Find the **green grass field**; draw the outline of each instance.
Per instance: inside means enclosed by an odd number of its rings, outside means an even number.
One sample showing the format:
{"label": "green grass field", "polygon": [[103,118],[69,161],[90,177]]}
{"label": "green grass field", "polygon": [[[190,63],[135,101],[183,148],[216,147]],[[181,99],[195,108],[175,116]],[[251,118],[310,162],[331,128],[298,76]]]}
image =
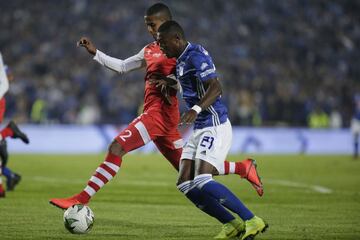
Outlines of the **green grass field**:
{"label": "green grass field", "polygon": [[[175,187],[177,174],[160,155],[140,155],[134,154],[125,157],[120,171],[116,178],[95,196],[90,205],[95,214],[95,225],[88,235],[72,235],[65,230],[62,219],[63,211],[54,207],[48,203],[48,199],[54,197],[67,197],[82,190],[91,174],[102,160],[103,155],[63,155],[12,155],[8,166],[22,174],[23,179],[14,192],[9,192],[5,199],[0,199],[0,239],[106,239],[153,240],[187,239],[200,240],[211,239],[220,229],[221,225],[215,220],[209,217],[193,206]],[[355,240],[360,238],[360,161],[353,160],[348,156],[257,156],[257,162],[265,187],[265,195],[259,198],[248,182],[241,180],[236,176],[222,176],[216,178],[227,185],[256,214],[267,220],[270,226],[267,232],[259,235],[256,239],[288,240],[295,239],[319,239],[323,240],[342,239]],[[244,156],[231,156],[232,161]]]}

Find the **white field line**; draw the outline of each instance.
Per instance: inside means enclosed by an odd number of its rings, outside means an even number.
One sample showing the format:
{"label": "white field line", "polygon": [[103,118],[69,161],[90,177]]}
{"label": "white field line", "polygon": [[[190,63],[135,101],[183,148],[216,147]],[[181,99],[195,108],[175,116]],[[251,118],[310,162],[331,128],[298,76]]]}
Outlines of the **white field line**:
{"label": "white field line", "polygon": [[[266,184],[297,188],[304,189],[308,189],[312,191],[324,194],[329,194],[334,193],[332,189],[323,186],[317,185],[313,185],[302,183],[285,180],[275,179],[265,179],[264,182]],[[175,188],[175,183],[170,182],[166,182],[155,180],[150,181],[132,180],[121,180],[115,184],[120,184],[134,186],[144,186],[165,187],[174,186]],[[31,180],[39,182],[53,183],[74,184],[82,184],[86,185],[88,180],[74,179],[55,178],[40,176],[35,176],[30,178]]]}
{"label": "white field line", "polygon": [[301,188],[305,189],[309,189],[316,192],[324,194],[329,194],[333,193],[333,190],[329,188],[323,186],[317,185],[313,185],[296,182],[286,180],[272,179],[265,179],[264,182],[268,184],[284,186],[289,187]]}

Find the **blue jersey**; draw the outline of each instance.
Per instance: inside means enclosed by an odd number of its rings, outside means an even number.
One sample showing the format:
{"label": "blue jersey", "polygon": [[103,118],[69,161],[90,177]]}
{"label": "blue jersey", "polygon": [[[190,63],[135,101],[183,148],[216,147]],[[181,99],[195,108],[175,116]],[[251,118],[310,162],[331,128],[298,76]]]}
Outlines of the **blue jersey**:
{"label": "blue jersey", "polygon": [[[188,43],[187,47],[177,60],[176,67],[176,76],[180,83],[182,88],[182,94],[187,106],[189,109],[198,103],[204,95],[206,91],[204,85],[204,83],[210,79],[217,78],[216,70],[212,60],[207,51],[200,45]],[[195,129],[201,129],[207,127],[219,125],[227,121],[227,109],[218,96],[214,103],[206,109],[205,109],[200,113],[195,121],[194,126]]]}

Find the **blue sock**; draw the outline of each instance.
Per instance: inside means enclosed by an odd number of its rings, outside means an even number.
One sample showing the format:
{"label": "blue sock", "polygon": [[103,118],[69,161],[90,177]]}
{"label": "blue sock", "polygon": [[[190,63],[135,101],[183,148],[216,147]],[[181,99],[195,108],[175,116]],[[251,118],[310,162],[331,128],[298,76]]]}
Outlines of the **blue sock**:
{"label": "blue sock", "polygon": [[7,181],[12,178],[13,174],[13,172],[7,167],[3,167],[2,170],[3,175],[6,177]]}
{"label": "blue sock", "polygon": [[196,177],[195,180],[196,183],[200,183],[201,190],[219,201],[225,207],[239,215],[241,219],[245,221],[251,219],[254,215],[232,192],[223,185],[213,180],[210,174],[203,174]]}
{"label": "blue sock", "polygon": [[[192,183],[190,180],[179,185],[178,187],[181,192],[185,193],[185,196],[192,202],[201,210],[211,216],[215,218],[219,221],[224,224],[229,222],[235,219],[233,215],[226,210],[217,200],[212,197],[207,195],[197,188],[192,186]],[[186,190],[190,188],[192,187],[192,189],[188,190]]]}

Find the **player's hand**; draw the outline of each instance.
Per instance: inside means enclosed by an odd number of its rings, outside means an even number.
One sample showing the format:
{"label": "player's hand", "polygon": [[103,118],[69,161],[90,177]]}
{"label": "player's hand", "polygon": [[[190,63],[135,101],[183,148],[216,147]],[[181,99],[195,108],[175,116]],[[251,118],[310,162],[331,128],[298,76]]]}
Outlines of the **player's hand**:
{"label": "player's hand", "polygon": [[95,55],[96,53],[96,48],[94,44],[93,44],[89,38],[85,37],[81,37],[79,41],[77,42],[77,46],[80,47],[84,47],[90,54]]}
{"label": "player's hand", "polygon": [[151,84],[156,86],[154,87],[160,88],[160,90],[164,97],[167,104],[171,105],[172,103],[169,92],[168,83],[167,78],[163,75],[160,73],[152,73],[149,78],[150,85]]}
{"label": "player's hand", "polygon": [[180,121],[180,125],[185,124],[191,124],[196,120],[197,116],[198,115],[196,111],[192,109],[189,110],[182,115]]}
{"label": "player's hand", "polygon": [[155,84],[156,87],[161,87],[165,86],[166,87],[170,87],[176,89],[177,89],[177,80],[172,77],[173,75],[164,76],[163,74],[154,72],[156,73],[152,73],[149,77],[149,81],[151,84]]}
{"label": "player's hand", "polygon": [[162,87],[167,87],[167,84],[166,77],[160,73],[153,73],[149,76],[149,80],[150,84],[155,85],[155,87],[159,87],[164,88]]}

